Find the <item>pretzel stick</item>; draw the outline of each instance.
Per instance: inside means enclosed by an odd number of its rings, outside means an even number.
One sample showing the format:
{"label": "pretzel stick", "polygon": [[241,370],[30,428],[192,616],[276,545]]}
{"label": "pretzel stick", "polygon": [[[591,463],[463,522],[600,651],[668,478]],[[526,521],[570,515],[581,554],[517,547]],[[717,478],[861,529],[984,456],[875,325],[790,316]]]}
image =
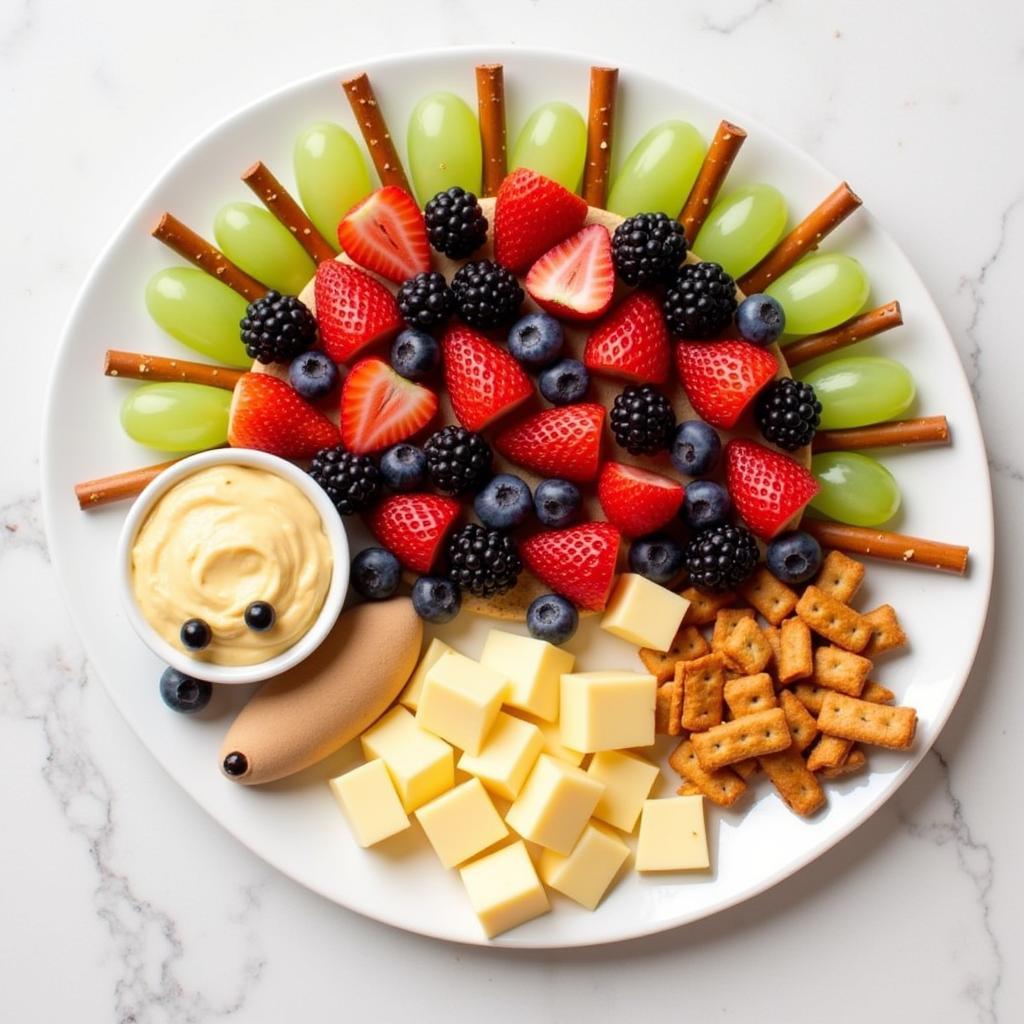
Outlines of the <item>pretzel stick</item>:
{"label": "pretzel stick", "polygon": [[854,554],[866,555],[891,561],[910,563],[953,572],[962,575],[966,569],[969,548],[888,532],[852,526],[805,516],[800,527],[816,538],[823,546]]}
{"label": "pretzel stick", "polygon": [[944,415],[883,423],[871,426],[818,432],[814,438],[812,448],[814,452],[851,451],[868,448],[938,443],[947,443],[949,439],[949,425]]}
{"label": "pretzel stick", "polygon": [[144,488],[164,470],[175,464],[178,459],[165,462],[75,484],[74,490],[80,509],[85,510],[137,496]]}
{"label": "pretzel stick", "polygon": [[215,247],[182,223],[170,213],[164,213],[151,234],[185,259],[230,287],[250,302],[266,294],[268,289],[229,260]]}
{"label": "pretzel stick", "polygon": [[583,177],[582,196],[590,206],[604,210],[607,198],[618,74],[618,69],[609,67],[591,67],[585,168]]}
{"label": "pretzel stick", "polygon": [[843,348],[891,329],[903,323],[901,308],[897,300],[862,314],[826,332],[806,337],[784,346],[786,363],[791,367]]}
{"label": "pretzel stick", "polygon": [[478,104],[478,116],[482,147],[482,193],[484,197],[495,195],[507,172],[505,96],[504,91],[503,68],[502,64],[485,64],[476,66],[475,70]]}
{"label": "pretzel stick", "polygon": [[831,194],[769,252],[765,258],[736,283],[746,295],[762,292],[766,287],[794,265],[805,253],[815,248],[824,238],[861,205],[862,201],[849,187],[846,182],[842,182]]}
{"label": "pretzel stick", "polygon": [[242,179],[283,226],[287,228],[315,263],[335,258],[335,251],[319,232],[297,202],[262,162],[258,160],[241,175]]}
{"label": "pretzel stick", "polygon": [[717,128],[694,185],[677,219],[683,225],[687,242],[692,245],[746,137],[745,129],[726,121],[721,121]]}
{"label": "pretzel stick", "polygon": [[369,151],[382,185],[394,185],[400,187],[411,194],[411,189],[400,159],[367,75],[363,73],[343,82],[343,88]]}
{"label": "pretzel stick", "polygon": [[113,377],[162,382],[186,382],[232,390],[245,371],[213,365],[152,355],[135,353],[118,350],[107,350],[104,363],[104,374]]}

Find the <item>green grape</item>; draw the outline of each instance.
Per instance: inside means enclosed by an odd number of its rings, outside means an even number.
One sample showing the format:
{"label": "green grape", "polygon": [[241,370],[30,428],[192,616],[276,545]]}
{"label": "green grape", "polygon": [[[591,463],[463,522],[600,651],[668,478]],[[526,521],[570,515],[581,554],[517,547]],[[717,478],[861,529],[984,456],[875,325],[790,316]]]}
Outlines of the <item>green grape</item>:
{"label": "green grape", "polygon": [[671,120],[656,125],[634,147],[627,157],[612,185],[608,203],[609,210],[626,218],[642,212],[662,212],[673,218],[679,214],[693,186],[706,152],[704,141],[694,126],[686,122]]}
{"label": "green grape", "polygon": [[338,249],[337,230],[339,222],[350,209],[373,190],[367,163],[359,146],[349,133],[339,125],[328,122],[318,122],[304,129],[296,140],[293,156],[294,170],[300,201],[318,230],[331,245]]}
{"label": "green grape", "polygon": [[246,202],[233,202],[222,207],[215,218],[214,232],[218,245],[228,258],[253,277],[282,294],[297,295],[315,274],[315,263],[287,228],[265,208]]}
{"label": "green grape", "polygon": [[829,452],[813,456],[811,470],[821,489],[811,502],[811,507],[829,518],[855,526],[878,526],[890,520],[900,507],[901,495],[898,484],[888,469],[875,459],[855,452]]}
{"label": "green grape", "polygon": [[869,425],[894,418],[908,410],[915,398],[915,384],[909,370],[901,363],[882,357],[854,356],[829,361],[796,376],[812,385],[822,406],[821,429],[838,429]]}
{"label": "green grape", "polygon": [[512,148],[510,170],[526,167],[554,180],[571,191],[576,191],[581,183],[586,153],[586,128],[583,118],[575,108],[565,102],[549,102],[536,109],[525,124]]}
{"label": "green grape", "polygon": [[229,390],[204,385],[171,382],[143,384],[126,397],[121,410],[121,426],[133,440],[148,447],[168,452],[189,452],[202,450],[224,444],[227,439],[229,411],[232,396]]}
{"label": "green grape", "polygon": [[226,285],[199,269],[190,267],[175,267],[159,271],[148,281],[145,297],[147,309],[154,320],[160,327],[183,344],[216,362],[239,368],[248,368],[252,361],[247,355],[240,337],[240,322],[246,313],[247,301]]}
{"label": "green grape", "polygon": [[835,253],[811,254],[804,258],[765,289],[766,293],[775,298],[783,307],[786,319],[786,334],[791,335],[802,335],[820,332],[843,322],[862,310],[868,298],[869,283],[862,266],[852,257]]}
{"label": "green grape", "polygon": [[777,189],[767,184],[752,184],[735,190],[722,197],[712,208],[694,242],[693,250],[701,259],[719,263],[732,277],[737,278],[760,262],[783,236],[788,214],[786,201]]}
{"label": "green grape", "polygon": [[450,92],[437,92],[421,99],[412,113],[407,134],[407,150],[413,184],[422,207],[439,192],[456,185],[477,195],[481,192],[482,153],[479,129],[475,115],[461,98]]}

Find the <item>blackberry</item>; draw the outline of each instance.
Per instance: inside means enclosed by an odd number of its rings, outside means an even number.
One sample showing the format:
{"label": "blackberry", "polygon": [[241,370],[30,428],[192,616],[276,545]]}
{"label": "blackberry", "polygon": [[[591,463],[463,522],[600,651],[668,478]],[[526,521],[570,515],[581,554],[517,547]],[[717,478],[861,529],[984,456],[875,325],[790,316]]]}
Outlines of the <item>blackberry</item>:
{"label": "blackberry", "polygon": [[812,386],[791,378],[783,378],[770,383],[758,396],[755,407],[755,419],[764,438],[787,451],[793,451],[811,443],[819,426],[822,407]]}
{"label": "blackberry", "polygon": [[265,364],[275,362],[288,362],[311,347],[316,340],[317,324],[312,312],[296,297],[284,295],[272,290],[264,296],[250,303],[240,324],[241,337],[249,357]]}
{"label": "blackberry", "polygon": [[484,598],[503,593],[515,586],[522,567],[516,542],[511,536],[497,529],[489,529],[471,522],[453,533],[447,543],[448,579],[477,596]]}
{"label": "blackberry", "polygon": [[464,259],[482,245],[486,239],[488,224],[476,196],[458,186],[437,193],[426,205],[424,215],[429,242],[435,250],[455,260]]}
{"label": "blackberry", "polygon": [[661,281],[679,267],[688,250],[682,224],[661,212],[638,214],[623,221],[615,230],[612,241],[612,253],[615,269],[619,277],[629,285],[642,286]]}
{"label": "blackberry", "polygon": [[734,589],[750,577],[756,566],[760,555],[754,537],[746,528],[736,525],[722,524],[700,531],[688,543],[685,550],[685,563],[689,573],[689,581],[701,591],[724,591]]}
{"label": "blackberry", "polygon": [[313,456],[308,473],[325,491],[341,516],[348,516],[369,506],[378,496],[381,484],[381,477],[377,466],[369,456],[359,455],[346,451],[342,445],[321,449]]}
{"label": "blackberry", "polygon": [[482,260],[465,264],[454,275],[451,286],[459,316],[469,325],[486,330],[508,322],[516,318],[525,295],[515,275],[508,269],[490,260]]}
{"label": "blackberry", "polygon": [[634,455],[654,453],[668,448],[675,428],[675,418],[670,401],[650,384],[629,386],[614,400],[610,416],[610,426],[618,444]]}
{"label": "blackberry", "polygon": [[492,452],[490,445],[480,434],[474,433],[461,426],[449,425],[434,433],[424,445],[428,476],[434,487],[447,494],[459,495],[480,490],[491,476]]}
{"label": "blackberry", "polygon": [[443,275],[434,271],[420,273],[404,282],[397,293],[397,303],[402,317],[409,326],[419,328],[429,328],[441,323],[450,316],[454,309],[454,298]]}
{"label": "blackberry", "polygon": [[710,262],[683,265],[669,283],[664,300],[663,308],[669,328],[675,336],[685,339],[698,339],[709,338],[721,332],[730,322],[737,307],[734,279],[718,264]]}

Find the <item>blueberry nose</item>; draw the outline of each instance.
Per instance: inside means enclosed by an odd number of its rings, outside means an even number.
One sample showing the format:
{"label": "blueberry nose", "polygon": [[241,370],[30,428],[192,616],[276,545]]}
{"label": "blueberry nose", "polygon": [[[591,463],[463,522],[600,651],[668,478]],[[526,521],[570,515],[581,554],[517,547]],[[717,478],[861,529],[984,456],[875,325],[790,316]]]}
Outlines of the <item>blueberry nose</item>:
{"label": "blueberry nose", "polygon": [[223,769],[226,774],[236,778],[245,775],[250,767],[247,759],[243,753],[235,751],[230,753],[224,758],[223,765]]}

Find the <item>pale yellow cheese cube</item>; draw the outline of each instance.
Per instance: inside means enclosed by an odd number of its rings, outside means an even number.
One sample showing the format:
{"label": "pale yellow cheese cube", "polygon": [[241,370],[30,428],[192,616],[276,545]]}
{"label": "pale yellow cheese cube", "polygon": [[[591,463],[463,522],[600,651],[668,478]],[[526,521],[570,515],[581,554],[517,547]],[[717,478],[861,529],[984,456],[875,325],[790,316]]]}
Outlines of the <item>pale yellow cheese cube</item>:
{"label": "pale yellow cheese cube", "polygon": [[549,850],[543,850],[539,862],[539,873],[544,883],[591,910],[597,907],[630,852],[629,848],[621,838],[600,826],[589,823],[569,856],[564,856]]}
{"label": "pale yellow cheese cube", "polygon": [[406,811],[410,812],[454,786],[454,754],[451,746],[436,736],[419,728],[413,715],[403,707],[395,706],[361,736],[362,749],[367,759],[380,758],[384,763]]}
{"label": "pale yellow cheese cube", "polygon": [[635,864],[638,871],[659,871],[705,869],[709,868],[709,861],[702,795],[646,800],[642,810]]}
{"label": "pale yellow cheese cube", "polygon": [[571,653],[544,641],[499,630],[493,628],[489,633],[480,659],[483,664],[508,677],[512,681],[504,700],[505,705],[525,711],[543,720],[554,721],[558,716],[560,675],[573,671],[575,659]]}
{"label": "pale yellow cheese cube", "polygon": [[329,781],[329,785],[335,798],[345,813],[359,846],[366,848],[408,828],[410,823],[383,761],[377,758]]}
{"label": "pale yellow cheese cube", "polygon": [[556,721],[550,722],[530,716],[523,712],[516,711],[514,714],[535,725],[541,732],[543,739],[543,752],[576,766],[581,764],[585,756],[583,752],[571,749],[562,745],[560,724]]}
{"label": "pale yellow cheese cube", "polygon": [[550,911],[550,903],[523,842],[518,841],[469,863],[459,870],[472,906],[487,936],[492,937]]}
{"label": "pale yellow cheese cube", "polygon": [[639,757],[620,751],[602,751],[594,754],[587,771],[590,776],[604,783],[605,790],[593,813],[594,817],[628,833],[634,829],[642,808],[659,774],[658,767]]}
{"label": "pale yellow cheese cube", "polygon": [[497,795],[509,800],[516,798],[544,745],[542,733],[536,725],[502,712],[498,716],[480,753],[476,755],[464,752],[458,762],[458,767],[463,771],[478,778],[486,788]]}
{"label": "pale yellow cheese cube", "polygon": [[398,702],[413,711],[417,708],[421,691],[428,672],[443,655],[454,650],[450,646],[437,638],[433,638],[405,687],[399,696]]}
{"label": "pale yellow cheese cube", "polygon": [[686,598],[639,575],[627,573],[621,576],[611,596],[601,622],[601,628],[631,643],[659,651],[668,651],[690,603]]}
{"label": "pale yellow cheese cube", "polygon": [[508,835],[508,830],[479,779],[471,779],[443,794],[417,810],[416,816],[444,867],[454,867],[481,852]]}
{"label": "pale yellow cheese cube", "polygon": [[502,701],[509,686],[509,677],[451,650],[445,654],[428,670],[420,696],[416,716],[419,726],[463,750],[478,754],[500,710]]}
{"label": "pale yellow cheese cube", "polygon": [[520,793],[506,814],[506,822],[522,837],[559,853],[569,854],[587,823],[603,792],[603,783],[591,778],[582,770],[542,753]]}
{"label": "pale yellow cheese cube", "polygon": [[569,748],[585,752],[651,746],[654,741],[654,716],[657,684],[654,675],[624,671],[597,671],[563,675],[561,682],[560,721],[561,742]]}

